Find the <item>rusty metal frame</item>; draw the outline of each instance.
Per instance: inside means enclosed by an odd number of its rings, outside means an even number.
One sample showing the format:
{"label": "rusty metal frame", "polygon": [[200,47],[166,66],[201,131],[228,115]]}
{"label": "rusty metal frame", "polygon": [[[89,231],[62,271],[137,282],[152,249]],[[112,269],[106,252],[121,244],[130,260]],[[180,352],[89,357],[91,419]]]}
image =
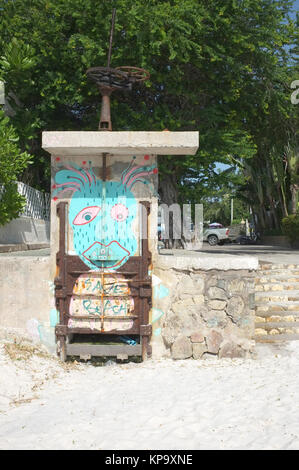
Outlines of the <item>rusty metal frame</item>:
{"label": "rusty metal frame", "polygon": [[[152,293],[151,278],[148,273],[151,262],[151,253],[148,246],[148,235],[141,240],[142,250],[142,255],[129,258],[127,262],[114,273],[123,274],[130,278],[129,282],[131,293],[135,300],[133,314],[127,318],[133,318],[133,326],[129,330],[123,331],[113,330],[108,332],[95,330],[88,328],[71,328],[68,326],[70,303],[72,297],[75,284],[79,276],[90,271],[89,269],[78,256],[71,255],[67,254],[66,245],[66,216],[67,202],[59,202],[57,206],[57,214],[59,218],[59,250],[56,256],[57,270],[57,275],[54,282],[55,286],[55,297],[56,307],[59,313],[59,322],[56,326],[55,331],[61,359],[66,361],[67,351],[67,346],[66,342],[68,335],[77,334],[87,334],[98,335],[102,334],[117,335],[137,335],[141,336],[142,354],[143,361],[151,354],[151,348],[149,343],[152,332],[152,327],[149,323],[149,313],[152,303]],[[150,211],[150,202],[141,200],[140,204],[144,206],[146,210],[142,210],[142,215],[143,219],[142,223],[147,233],[148,227],[148,218]],[[83,317],[88,320],[88,315]],[[116,320],[121,318],[114,317]]]}

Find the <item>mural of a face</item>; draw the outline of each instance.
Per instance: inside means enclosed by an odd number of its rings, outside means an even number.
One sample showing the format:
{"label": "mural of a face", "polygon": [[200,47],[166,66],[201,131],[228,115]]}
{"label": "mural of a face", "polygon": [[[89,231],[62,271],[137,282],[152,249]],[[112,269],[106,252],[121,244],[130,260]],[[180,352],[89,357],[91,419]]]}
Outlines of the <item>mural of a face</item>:
{"label": "mural of a face", "polygon": [[131,163],[129,167],[124,171],[119,182],[101,180],[96,178],[92,168],[81,168],[74,164],[56,172],[54,189],[58,195],[71,190],[73,194],[69,206],[69,223],[73,231],[74,248],[77,254],[86,265],[92,270],[115,270],[124,264],[130,256],[135,255],[138,247],[136,237],[133,232],[132,225],[137,216],[138,204],[131,190],[134,183],[141,180],[144,175],[156,172],[154,167],[141,165],[135,166]]}
{"label": "mural of a face", "polygon": [[134,255],[137,249],[137,242],[132,230],[132,223],[136,217],[137,213],[137,202],[130,190],[125,193],[123,186],[118,183],[112,182],[103,182],[97,179],[96,183],[86,186],[83,195],[77,192],[73,195],[70,205],[69,214],[69,222],[73,230],[75,251],[84,262],[92,269],[104,267],[107,268],[118,268],[127,261],[128,257]]}

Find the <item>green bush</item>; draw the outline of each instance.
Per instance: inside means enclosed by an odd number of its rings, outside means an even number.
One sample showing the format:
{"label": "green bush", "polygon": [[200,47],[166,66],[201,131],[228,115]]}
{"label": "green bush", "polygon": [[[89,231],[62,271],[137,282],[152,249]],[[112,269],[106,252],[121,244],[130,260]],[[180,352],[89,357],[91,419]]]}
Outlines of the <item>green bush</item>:
{"label": "green bush", "polygon": [[283,232],[289,239],[291,243],[291,245],[299,244],[299,214],[292,214],[294,215],[290,215],[282,220],[282,228]]}
{"label": "green bush", "polygon": [[0,111],[0,226],[5,224],[17,217],[21,213],[25,203],[25,198],[18,193],[16,182],[19,174],[29,165],[31,156],[26,152],[21,151],[18,144],[18,137],[14,128],[10,123],[9,118],[4,115],[3,111]]}
{"label": "green bush", "polygon": [[17,184],[13,183],[5,187],[0,196],[0,226],[5,224],[18,217],[23,210],[26,204],[26,198],[20,194],[19,195]]}

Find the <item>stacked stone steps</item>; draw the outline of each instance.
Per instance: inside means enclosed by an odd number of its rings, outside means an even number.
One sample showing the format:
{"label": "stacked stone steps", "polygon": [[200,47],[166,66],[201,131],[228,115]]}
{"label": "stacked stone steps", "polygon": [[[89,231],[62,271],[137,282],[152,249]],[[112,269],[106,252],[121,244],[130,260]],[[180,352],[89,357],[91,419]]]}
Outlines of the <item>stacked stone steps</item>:
{"label": "stacked stone steps", "polygon": [[281,342],[299,339],[299,265],[265,264],[261,266],[256,278],[255,289],[255,340],[258,342]]}
{"label": "stacked stone steps", "polygon": [[265,301],[269,302],[271,304],[278,305],[279,303],[281,304],[289,301],[293,303],[293,305],[298,305],[299,307],[299,291],[297,290],[288,290],[274,291],[270,290],[272,291],[261,292],[257,292],[255,293],[256,305],[262,304],[263,305]]}
{"label": "stacked stone steps", "polygon": [[279,280],[277,279],[273,280],[273,282],[261,283],[259,284],[261,285],[256,285],[255,290],[256,293],[262,292],[266,292],[270,291],[272,292],[287,291],[292,290],[290,291],[299,290],[299,277],[298,279],[298,283],[294,283],[288,282],[285,280],[281,280],[278,284]]}

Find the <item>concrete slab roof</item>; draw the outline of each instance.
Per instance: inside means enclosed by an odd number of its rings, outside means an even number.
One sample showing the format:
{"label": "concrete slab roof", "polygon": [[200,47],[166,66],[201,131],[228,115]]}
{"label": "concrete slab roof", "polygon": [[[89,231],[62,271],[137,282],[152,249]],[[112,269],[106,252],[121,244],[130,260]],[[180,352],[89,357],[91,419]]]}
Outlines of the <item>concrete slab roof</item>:
{"label": "concrete slab roof", "polygon": [[175,132],[165,131],[157,132],[135,131],[46,131],[42,135],[42,147],[52,155],[67,156],[87,156],[98,155],[105,152],[116,155],[141,154],[147,153],[157,155],[194,155],[198,149],[199,141],[199,134],[197,131],[185,132]]}

